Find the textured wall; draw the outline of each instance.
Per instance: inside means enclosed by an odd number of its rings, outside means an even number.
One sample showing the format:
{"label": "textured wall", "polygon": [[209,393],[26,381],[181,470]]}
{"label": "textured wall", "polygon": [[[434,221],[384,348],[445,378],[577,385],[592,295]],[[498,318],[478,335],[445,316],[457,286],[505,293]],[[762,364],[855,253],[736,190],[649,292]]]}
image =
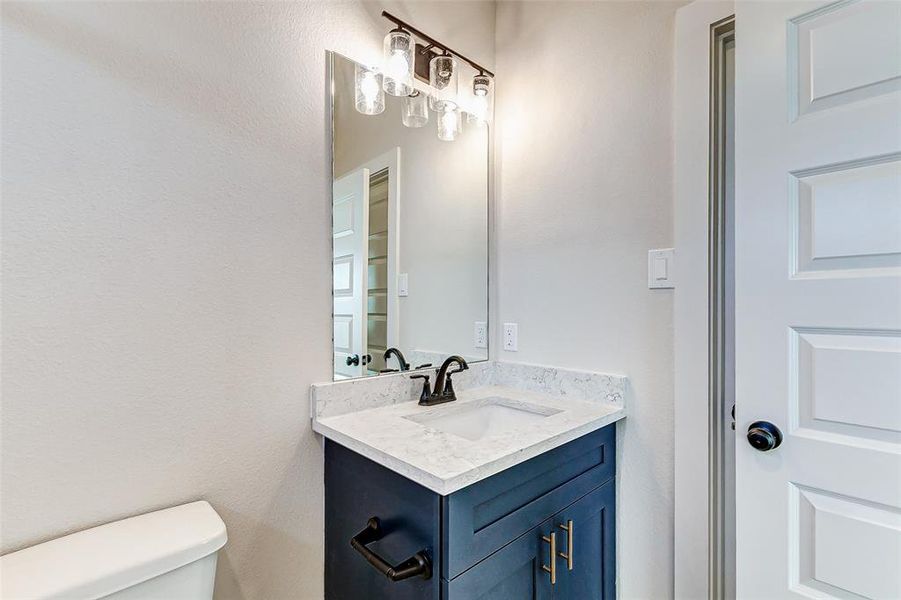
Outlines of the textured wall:
{"label": "textured wall", "polygon": [[668,598],[673,593],[673,401],[672,290],[648,290],[646,275],[647,249],[672,245],[672,122],[673,46],[675,2],[499,2],[497,18],[498,113],[498,320],[519,323],[519,353],[498,352],[502,359],[628,374],[632,387],[628,417],[621,426],[618,522],[619,592],[623,598]]}
{"label": "textured wall", "polygon": [[386,24],[377,15],[384,6],[489,63],[493,62],[494,5],[490,3],[369,3],[351,2],[235,3],[4,3],[2,18],[2,481],[2,551],[9,551],[87,526],[199,498],[209,499],[227,523],[230,540],[218,566],[218,598],[317,598],[322,596],[322,454],[309,425],[308,385],[331,378],[329,165],[327,149],[325,49],[370,62],[377,58]]}

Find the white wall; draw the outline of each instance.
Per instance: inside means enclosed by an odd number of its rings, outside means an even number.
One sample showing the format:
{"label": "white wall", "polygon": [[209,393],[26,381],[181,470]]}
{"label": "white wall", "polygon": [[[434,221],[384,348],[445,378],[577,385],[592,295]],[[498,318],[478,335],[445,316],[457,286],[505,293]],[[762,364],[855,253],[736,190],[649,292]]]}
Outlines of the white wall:
{"label": "white wall", "polygon": [[[488,129],[466,123],[462,134],[453,143],[438,140],[435,113],[430,113],[429,123],[421,128],[406,128],[401,121],[402,99],[386,95],[386,110],[378,115],[362,115],[354,109],[354,70],[352,64],[337,57],[335,117],[335,173],[341,176],[395,147],[401,147],[399,255],[398,272],[409,274],[409,295],[398,299],[399,347],[410,363],[421,364],[412,350],[434,352],[443,357],[454,354],[487,360],[487,350],[474,347],[474,322],[488,319]],[[469,82],[462,78],[461,87]]]}
{"label": "white wall", "polygon": [[500,359],[623,373],[630,377],[632,388],[628,417],[622,425],[618,515],[619,591],[622,598],[669,598],[673,592],[673,399],[672,290],[647,290],[646,267],[647,249],[672,245],[672,103],[674,12],[680,4],[672,2],[500,2],[497,15],[498,125],[498,321],[519,323],[519,353],[499,352]]}
{"label": "white wall", "polygon": [[[2,552],[6,552],[94,524],[198,498],[208,499],[225,519],[230,540],[218,566],[218,598],[319,598],[322,594],[322,454],[309,425],[308,385],[331,379],[329,163],[327,148],[325,49],[333,49],[364,62],[376,61],[387,24],[378,17],[382,3],[4,3],[2,19],[2,359]],[[489,64],[493,63],[494,5],[468,3],[390,3],[389,9]]]}

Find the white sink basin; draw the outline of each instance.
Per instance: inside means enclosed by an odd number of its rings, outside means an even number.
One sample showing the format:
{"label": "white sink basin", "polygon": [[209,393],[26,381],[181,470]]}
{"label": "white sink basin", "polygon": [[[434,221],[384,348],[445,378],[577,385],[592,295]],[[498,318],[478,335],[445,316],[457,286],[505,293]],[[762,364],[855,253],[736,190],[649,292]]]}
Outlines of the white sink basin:
{"label": "white sink basin", "polygon": [[403,417],[425,426],[474,441],[510,432],[523,427],[532,425],[554,414],[561,412],[561,410],[501,397],[489,397],[478,400],[459,404],[451,403],[424,414],[410,415]]}

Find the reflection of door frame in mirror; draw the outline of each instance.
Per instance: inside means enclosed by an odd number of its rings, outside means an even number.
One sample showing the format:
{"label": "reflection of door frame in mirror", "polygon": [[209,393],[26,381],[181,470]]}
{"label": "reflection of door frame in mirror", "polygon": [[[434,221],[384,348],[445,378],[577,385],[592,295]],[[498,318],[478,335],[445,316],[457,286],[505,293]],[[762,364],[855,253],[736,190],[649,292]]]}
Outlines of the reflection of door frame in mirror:
{"label": "reflection of door frame in mirror", "polygon": [[399,344],[399,304],[397,292],[398,267],[400,263],[399,259],[400,237],[399,233],[401,192],[400,188],[401,166],[401,147],[395,147],[380,155],[356,167],[352,170],[368,169],[372,176],[383,171],[388,170],[388,249],[387,272],[387,319],[386,340],[388,348]]}

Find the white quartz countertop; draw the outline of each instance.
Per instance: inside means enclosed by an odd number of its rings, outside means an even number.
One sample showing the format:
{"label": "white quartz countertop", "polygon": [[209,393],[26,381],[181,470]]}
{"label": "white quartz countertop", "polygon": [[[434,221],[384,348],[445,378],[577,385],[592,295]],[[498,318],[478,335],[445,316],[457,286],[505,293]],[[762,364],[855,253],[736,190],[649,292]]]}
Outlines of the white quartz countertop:
{"label": "white quartz countertop", "polygon": [[[498,385],[485,385],[457,392],[457,401],[426,408],[413,401],[360,410],[334,416],[314,416],[313,429],[324,436],[442,495],[447,495],[623,418],[625,414],[622,402],[594,401]],[[427,418],[462,410],[464,404],[484,402],[491,397],[502,397],[510,407],[522,402],[546,410],[546,416],[476,440],[468,439],[430,427]],[[423,424],[406,417],[414,416],[418,420],[427,419]]]}

